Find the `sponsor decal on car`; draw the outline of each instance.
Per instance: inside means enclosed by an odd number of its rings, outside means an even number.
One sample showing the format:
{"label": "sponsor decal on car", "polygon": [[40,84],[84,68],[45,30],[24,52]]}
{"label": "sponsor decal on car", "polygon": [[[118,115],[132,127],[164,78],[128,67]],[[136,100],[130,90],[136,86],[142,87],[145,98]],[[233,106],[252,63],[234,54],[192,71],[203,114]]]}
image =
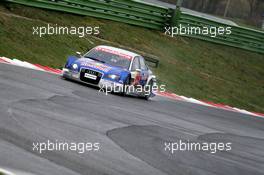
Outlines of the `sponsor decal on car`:
{"label": "sponsor decal on car", "polygon": [[101,47],[97,47],[96,50],[99,50],[105,52],[111,53],[125,58],[131,60],[133,57],[131,55],[125,54],[115,50],[112,50],[107,48]]}

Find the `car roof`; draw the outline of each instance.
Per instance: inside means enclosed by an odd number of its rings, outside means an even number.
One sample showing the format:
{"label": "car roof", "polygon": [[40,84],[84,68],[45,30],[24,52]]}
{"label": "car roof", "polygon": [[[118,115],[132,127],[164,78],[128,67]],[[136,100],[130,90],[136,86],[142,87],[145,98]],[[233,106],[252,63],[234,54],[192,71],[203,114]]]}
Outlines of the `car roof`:
{"label": "car roof", "polygon": [[140,55],[130,51],[119,48],[114,47],[110,46],[102,45],[100,45],[94,48],[103,48],[118,52],[119,52],[123,54],[127,55],[134,58],[134,57],[139,56],[140,56]]}

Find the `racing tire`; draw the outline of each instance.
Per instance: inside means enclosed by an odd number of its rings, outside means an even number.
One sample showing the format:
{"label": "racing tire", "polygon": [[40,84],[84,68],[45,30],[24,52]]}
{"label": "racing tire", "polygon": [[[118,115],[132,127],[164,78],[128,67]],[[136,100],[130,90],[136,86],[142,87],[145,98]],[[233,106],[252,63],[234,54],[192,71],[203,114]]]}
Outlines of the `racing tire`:
{"label": "racing tire", "polygon": [[65,80],[69,79],[64,75],[61,75],[60,78],[64,80]]}
{"label": "racing tire", "polygon": [[130,84],[130,80],[131,78],[129,77],[131,76],[127,77],[123,85],[123,90],[122,94],[123,96],[127,96],[128,94],[128,87],[126,87]]}
{"label": "racing tire", "polygon": [[146,100],[149,100],[151,98],[153,83],[154,85],[153,80],[150,80],[149,84],[148,85],[150,89],[150,90],[149,94],[144,96],[145,101]]}

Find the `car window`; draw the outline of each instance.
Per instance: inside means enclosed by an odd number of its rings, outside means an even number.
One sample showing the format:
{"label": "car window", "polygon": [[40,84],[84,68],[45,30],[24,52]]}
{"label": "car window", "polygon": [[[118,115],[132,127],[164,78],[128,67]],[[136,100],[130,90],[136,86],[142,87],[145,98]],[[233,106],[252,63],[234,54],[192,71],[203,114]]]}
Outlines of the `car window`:
{"label": "car window", "polygon": [[140,65],[139,58],[137,57],[135,57],[133,61],[131,70],[134,71],[137,69],[140,69]]}
{"label": "car window", "polygon": [[143,70],[147,70],[147,65],[146,67],[145,61],[143,57],[139,57],[140,65],[141,69]]}
{"label": "car window", "polygon": [[126,57],[124,54],[124,56],[120,54],[110,53],[109,52],[97,49],[94,49],[88,52],[88,53],[84,55],[85,58],[96,59],[94,60],[99,61],[113,66],[120,67],[126,69],[128,69],[130,65],[131,61],[131,59]]}

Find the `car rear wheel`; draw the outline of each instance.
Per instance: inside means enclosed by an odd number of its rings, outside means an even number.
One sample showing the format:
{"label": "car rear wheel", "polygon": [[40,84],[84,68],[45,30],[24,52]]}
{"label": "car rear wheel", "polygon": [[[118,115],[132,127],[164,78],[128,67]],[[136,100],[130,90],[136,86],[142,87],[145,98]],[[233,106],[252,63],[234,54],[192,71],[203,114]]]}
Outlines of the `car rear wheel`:
{"label": "car rear wheel", "polygon": [[147,100],[149,100],[152,95],[153,92],[152,91],[154,82],[153,84],[153,80],[150,80],[150,81],[147,86],[149,87],[146,89],[148,94],[147,95],[146,94],[144,98]]}

